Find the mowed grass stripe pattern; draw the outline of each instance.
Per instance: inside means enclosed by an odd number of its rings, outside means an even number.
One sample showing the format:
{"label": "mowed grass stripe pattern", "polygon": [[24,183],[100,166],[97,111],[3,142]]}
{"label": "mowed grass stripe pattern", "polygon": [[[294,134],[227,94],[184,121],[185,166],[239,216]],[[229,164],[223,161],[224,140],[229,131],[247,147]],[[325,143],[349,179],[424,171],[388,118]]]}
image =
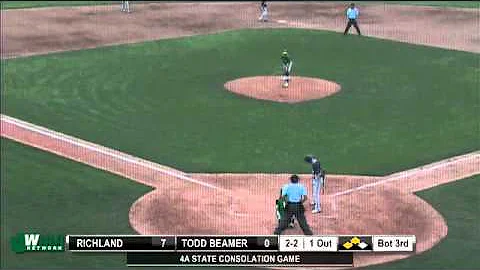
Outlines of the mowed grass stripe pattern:
{"label": "mowed grass stripe pattern", "polygon": [[[478,149],[479,95],[478,89],[479,55],[353,36],[310,30],[277,29],[233,31],[217,34],[87,50],[8,60],[5,68],[6,87],[2,94],[6,101],[2,112],[21,119],[189,172],[296,172],[309,170],[301,158],[307,153],[318,154],[329,172],[380,175],[402,170]],[[326,99],[292,105],[248,99],[228,92],[222,87],[225,82],[241,77],[278,74],[280,70],[279,54],[284,48],[288,49],[295,62],[294,74],[336,81],[343,87],[340,93]]]}

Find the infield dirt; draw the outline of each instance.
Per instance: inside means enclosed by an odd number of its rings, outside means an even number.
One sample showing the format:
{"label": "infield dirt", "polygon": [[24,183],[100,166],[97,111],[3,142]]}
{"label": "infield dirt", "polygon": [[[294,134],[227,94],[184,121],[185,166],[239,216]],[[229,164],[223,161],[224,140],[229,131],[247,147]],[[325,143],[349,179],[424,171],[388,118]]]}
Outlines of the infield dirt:
{"label": "infield dirt", "polygon": [[[344,15],[345,5],[341,3],[315,3],[311,2],[289,3],[271,3],[270,8],[270,21],[266,23],[258,22],[259,10],[258,3],[234,2],[220,3],[161,3],[135,4],[132,13],[128,14],[120,12],[120,6],[67,7],[2,10],[2,40],[6,41],[1,52],[2,58],[51,53],[49,52],[76,50],[114,44],[120,44],[211,33],[233,29],[254,28],[282,28],[289,27],[330,30],[343,33],[345,25]],[[478,30],[480,9],[463,9],[375,4],[360,5],[361,13],[360,26],[364,35],[412,43],[465,51],[480,52],[480,36]]]}

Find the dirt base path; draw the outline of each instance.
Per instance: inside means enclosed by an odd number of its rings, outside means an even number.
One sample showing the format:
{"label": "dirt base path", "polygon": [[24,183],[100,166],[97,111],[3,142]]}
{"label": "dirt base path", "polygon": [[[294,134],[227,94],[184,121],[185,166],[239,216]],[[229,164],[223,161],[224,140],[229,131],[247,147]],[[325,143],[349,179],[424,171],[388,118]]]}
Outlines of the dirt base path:
{"label": "dirt base path", "polygon": [[[84,7],[65,7],[1,10],[2,24],[1,38],[5,42],[1,52],[3,58],[42,54],[53,52],[75,50],[115,44],[131,43],[152,40],[211,33],[233,29],[254,28],[298,28],[321,29],[339,32],[343,32],[345,26],[344,13],[345,5],[341,3],[286,2],[270,3],[270,22],[265,23],[257,21],[259,14],[258,2],[222,2],[216,3],[162,3],[134,4],[134,13],[126,14],[119,11],[119,5]],[[362,4],[359,23],[364,35],[418,44],[480,53],[480,36],[478,30],[480,9],[463,9],[375,4]]]}
{"label": "dirt base path", "polygon": [[[275,224],[273,199],[278,196],[279,189],[289,174],[188,174],[63,134],[3,115],[1,119],[1,136],[126,177],[140,183],[155,187],[153,191],[138,199],[132,206],[130,212],[130,221],[133,228],[141,234],[271,234]],[[416,253],[419,253],[429,249],[447,235],[447,226],[442,216],[426,202],[415,196],[412,192],[457,180],[473,175],[480,174],[480,152],[474,152],[403,172],[381,177],[338,175],[328,175],[326,195],[322,197],[323,213],[316,215],[306,214],[310,224],[316,234],[411,234],[417,237]],[[355,254],[354,261],[355,266],[365,266],[404,258],[414,254],[393,254],[387,255]],[[301,234],[300,229],[296,228],[285,232],[289,234]],[[308,175],[301,175],[303,181],[308,181]],[[160,206],[167,204],[174,206],[167,209]]]}

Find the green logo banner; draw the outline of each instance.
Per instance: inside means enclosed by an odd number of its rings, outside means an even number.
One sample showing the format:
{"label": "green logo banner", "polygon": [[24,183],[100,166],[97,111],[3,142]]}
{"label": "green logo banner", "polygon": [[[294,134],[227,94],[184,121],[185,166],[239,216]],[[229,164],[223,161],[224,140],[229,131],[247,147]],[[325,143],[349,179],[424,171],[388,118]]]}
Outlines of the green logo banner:
{"label": "green logo banner", "polygon": [[11,241],[11,250],[17,253],[32,252],[65,252],[65,235],[40,234],[38,233],[27,233],[18,233],[10,239]]}

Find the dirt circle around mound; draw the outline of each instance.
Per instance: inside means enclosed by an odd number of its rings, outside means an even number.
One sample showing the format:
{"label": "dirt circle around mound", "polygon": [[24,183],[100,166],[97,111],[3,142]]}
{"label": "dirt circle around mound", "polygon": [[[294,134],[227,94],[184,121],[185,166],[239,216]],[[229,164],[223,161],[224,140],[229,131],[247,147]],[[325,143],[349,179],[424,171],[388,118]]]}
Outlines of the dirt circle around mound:
{"label": "dirt circle around mound", "polygon": [[281,76],[256,76],[254,77],[246,77],[237,79],[227,82],[224,86],[227,90],[236,94],[262,100],[267,100],[286,103],[295,103],[324,98],[332,95],[340,91],[341,87],[340,85],[334,82],[322,79],[316,78],[296,76],[292,76],[288,87],[282,87],[282,80]]}

